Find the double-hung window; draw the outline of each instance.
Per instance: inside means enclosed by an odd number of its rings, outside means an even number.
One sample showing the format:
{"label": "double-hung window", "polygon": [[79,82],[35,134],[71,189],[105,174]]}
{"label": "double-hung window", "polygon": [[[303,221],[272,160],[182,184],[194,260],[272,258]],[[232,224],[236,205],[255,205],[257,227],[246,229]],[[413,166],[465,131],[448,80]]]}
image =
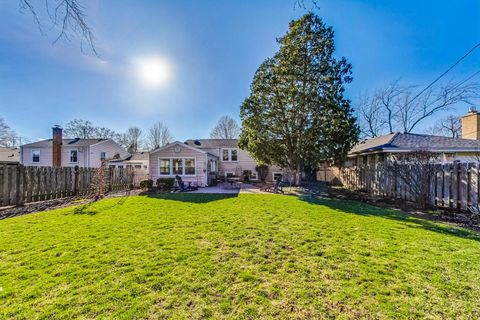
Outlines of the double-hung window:
{"label": "double-hung window", "polygon": [[40,161],[40,150],[32,150],[32,162],[35,163],[39,163]]}
{"label": "double-hung window", "polygon": [[178,175],[196,175],[196,165],[195,158],[159,158],[159,175],[167,176]]}
{"label": "double-hung window", "polygon": [[70,163],[78,163],[78,150],[70,150]]}
{"label": "double-hung window", "polygon": [[103,161],[106,159],[106,152],[100,152],[100,160]]}
{"label": "double-hung window", "polygon": [[170,169],[170,159],[160,159],[160,175],[169,175],[171,174]]}
{"label": "double-hung window", "polygon": [[222,149],[222,160],[225,162],[237,162],[238,160],[238,149],[234,148],[225,148],[227,149]]}

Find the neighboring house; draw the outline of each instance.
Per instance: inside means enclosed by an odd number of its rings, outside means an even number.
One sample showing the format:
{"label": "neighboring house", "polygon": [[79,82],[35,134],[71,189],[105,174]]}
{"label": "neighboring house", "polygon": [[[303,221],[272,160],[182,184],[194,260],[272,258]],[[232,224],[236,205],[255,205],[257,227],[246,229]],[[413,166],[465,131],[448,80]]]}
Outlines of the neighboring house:
{"label": "neighboring house", "polygon": [[148,172],[149,162],[149,152],[138,152],[131,155],[124,159],[114,159],[109,162],[109,167],[116,168],[134,168],[135,170]]}
{"label": "neighboring house", "polygon": [[0,164],[19,164],[20,160],[20,149],[18,148],[4,147],[0,147]]}
{"label": "neighboring house", "polygon": [[432,152],[437,154],[440,161],[444,162],[461,161],[480,161],[480,115],[473,108],[466,116],[462,117],[462,138],[456,138],[441,136],[436,136],[423,134],[401,133],[393,133],[365,140],[360,142],[354,146],[348,155],[346,166],[351,166],[381,163],[395,154],[423,150]]}
{"label": "neighboring house", "polygon": [[[183,181],[190,182],[195,185],[204,186],[211,184],[213,179],[230,176],[242,176],[244,171],[250,171],[252,180],[258,180],[258,174],[255,169],[257,164],[254,159],[249,156],[247,152],[238,147],[238,139],[201,139],[197,140],[188,140],[184,143],[177,141],[157,149],[150,152],[150,176],[154,181],[161,177],[173,177],[177,174],[181,176]],[[282,174],[283,170],[277,167],[270,167],[269,174],[267,180],[272,181],[277,175]]]}
{"label": "neighboring house", "polygon": [[26,166],[44,166],[67,167],[72,166],[99,168],[103,159],[124,159],[130,156],[127,151],[111,139],[62,139],[62,129],[58,127],[53,127],[53,138],[32,143],[21,146],[20,153],[20,162]]}

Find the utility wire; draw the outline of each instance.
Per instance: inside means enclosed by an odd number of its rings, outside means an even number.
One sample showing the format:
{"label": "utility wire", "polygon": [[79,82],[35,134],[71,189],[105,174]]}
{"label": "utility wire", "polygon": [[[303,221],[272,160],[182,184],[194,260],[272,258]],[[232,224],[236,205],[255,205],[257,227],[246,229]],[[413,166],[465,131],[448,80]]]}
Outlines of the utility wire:
{"label": "utility wire", "polygon": [[415,100],[427,90],[431,87],[456,66],[469,55],[480,46],[480,43],[478,43],[473,47],[465,54],[452,65],[445,71],[440,75],[426,87],[415,96],[409,101],[405,104],[403,108],[407,107],[407,106]]}

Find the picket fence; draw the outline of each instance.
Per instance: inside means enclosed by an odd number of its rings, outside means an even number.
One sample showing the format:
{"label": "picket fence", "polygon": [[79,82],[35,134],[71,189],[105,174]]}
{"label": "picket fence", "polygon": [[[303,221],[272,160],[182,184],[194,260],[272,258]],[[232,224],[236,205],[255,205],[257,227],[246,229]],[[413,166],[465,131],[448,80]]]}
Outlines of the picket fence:
{"label": "picket fence", "polygon": [[[83,195],[87,196],[94,192],[94,187],[93,180],[97,169],[93,168],[65,167],[56,168],[50,167],[38,167],[18,165],[0,165],[0,206],[19,205],[26,203],[61,198],[71,196]],[[133,174],[131,169],[125,168],[109,168],[105,170],[105,191],[116,191],[125,190],[131,188],[133,181]]]}
{"label": "picket fence", "polygon": [[[431,164],[429,171],[429,195],[426,201],[433,206],[451,208],[463,210],[474,209],[476,212],[479,204],[479,163],[470,162],[466,163],[452,162],[454,163]],[[337,183],[348,189],[356,191],[363,191],[383,197],[389,197],[418,202],[417,195],[412,190],[411,181],[410,183],[404,179],[398,177],[396,171],[381,165],[346,168],[344,167],[338,168],[330,168],[327,175],[326,171],[323,172],[324,176],[328,178],[332,184]],[[407,164],[401,170],[418,170]]]}

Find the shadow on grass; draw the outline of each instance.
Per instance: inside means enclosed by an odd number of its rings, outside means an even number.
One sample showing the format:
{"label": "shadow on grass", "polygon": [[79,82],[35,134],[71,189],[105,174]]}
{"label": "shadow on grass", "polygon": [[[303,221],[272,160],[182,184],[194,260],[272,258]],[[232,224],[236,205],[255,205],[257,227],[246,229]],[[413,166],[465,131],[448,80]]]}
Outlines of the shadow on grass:
{"label": "shadow on grass", "polygon": [[169,200],[176,201],[192,203],[196,203],[198,204],[234,198],[238,197],[238,193],[222,194],[216,193],[218,194],[212,193],[211,194],[205,193],[167,193],[163,194],[148,194],[147,197],[155,199]]}
{"label": "shadow on grass", "polygon": [[458,227],[445,224],[441,224],[436,222],[418,217],[402,212],[384,208],[376,207],[372,205],[350,200],[341,200],[325,198],[300,197],[300,200],[316,205],[322,205],[345,213],[367,216],[373,216],[410,223],[409,227],[415,227],[443,234],[455,236],[462,238],[480,241],[480,235],[476,232]]}
{"label": "shadow on grass", "polygon": [[118,201],[116,201],[112,204],[107,206],[100,206],[97,208],[93,209],[92,206],[94,204],[98,202],[93,200],[87,203],[74,208],[73,213],[75,214],[94,215],[102,211],[106,210],[111,209],[117,206],[122,205],[126,202],[128,196],[124,197],[120,197]]}

